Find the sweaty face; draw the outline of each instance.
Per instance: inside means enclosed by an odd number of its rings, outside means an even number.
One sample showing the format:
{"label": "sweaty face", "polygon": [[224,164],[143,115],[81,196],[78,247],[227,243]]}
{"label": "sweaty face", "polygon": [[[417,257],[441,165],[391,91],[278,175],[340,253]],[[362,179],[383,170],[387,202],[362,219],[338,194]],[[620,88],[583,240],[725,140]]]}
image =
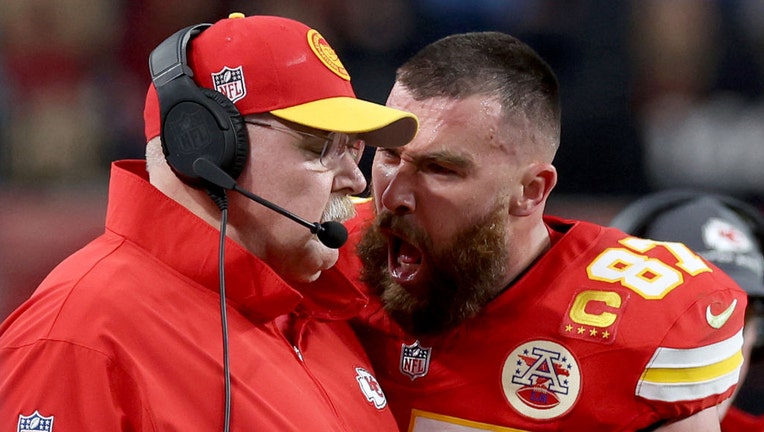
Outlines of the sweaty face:
{"label": "sweaty face", "polygon": [[420,121],[420,129],[415,139],[403,147],[377,149],[372,169],[372,191],[378,219],[359,247],[365,266],[364,278],[381,297],[392,317],[412,333],[434,333],[453,326],[477,313],[482,306],[509,283],[507,246],[513,243],[510,209],[523,189],[518,159],[507,142],[516,137],[504,133],[501,105],[492,95],[478,95],[459,100],[439,97],[421,100],[414,98],[405,88],[395,84],[387,105],[415,113]]}
{"label": "sweaty face", "polygon": [[504,233],[506,226],[505,210],[499,205],[480,220],[456,234],[449,243],[435,248],[428,235],[408,222],[407,218],[384,212],[377,217],[374,224],[367,230],[358,246],[358,252],[364,264],[362,278],[380,298],[389,314],[407,331],[416,335],[431,334],[446,330],[477,314],[483,306],[497,295],[496,285],[500,284],[505,274],[508,254]]}

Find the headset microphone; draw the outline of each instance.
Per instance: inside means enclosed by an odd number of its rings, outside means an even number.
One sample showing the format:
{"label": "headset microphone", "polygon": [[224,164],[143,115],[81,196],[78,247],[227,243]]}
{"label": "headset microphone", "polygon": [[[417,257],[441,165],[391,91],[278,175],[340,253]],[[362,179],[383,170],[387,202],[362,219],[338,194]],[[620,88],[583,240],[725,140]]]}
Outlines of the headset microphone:
{"label": "headset microphone", "polygon": [[199,177],[214,185],[227,190],[233,190],[270,209],[310,229],[311,233],[316,234],[321,243],[330,248],[336,249],[342,246],[346,242],[348,235],[346,228],[340,223],[335,221],[330,221],[322,223],[315,222],[311,223],[299,217],[285,209],[250,192],[240,187],[232,177],[212,162],[205,158],[197,158],[193,163],[193,171]]}

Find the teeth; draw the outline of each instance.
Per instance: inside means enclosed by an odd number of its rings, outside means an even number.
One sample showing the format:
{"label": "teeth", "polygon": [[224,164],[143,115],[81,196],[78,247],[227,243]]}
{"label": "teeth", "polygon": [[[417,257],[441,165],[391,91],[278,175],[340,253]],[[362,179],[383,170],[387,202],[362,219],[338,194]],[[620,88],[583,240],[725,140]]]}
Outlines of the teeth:
{"label": "teeth", "polygon": [[409,270],[416,265],[403,260],[400,256],[397,261],[398,266],[404,271]]}
{"label": "teeth", "polygon": [[412,244],[397,238],[391,249],[391,262],[390,273],[399,283],[411,281],[416,277],[422,261],[421,251]]}

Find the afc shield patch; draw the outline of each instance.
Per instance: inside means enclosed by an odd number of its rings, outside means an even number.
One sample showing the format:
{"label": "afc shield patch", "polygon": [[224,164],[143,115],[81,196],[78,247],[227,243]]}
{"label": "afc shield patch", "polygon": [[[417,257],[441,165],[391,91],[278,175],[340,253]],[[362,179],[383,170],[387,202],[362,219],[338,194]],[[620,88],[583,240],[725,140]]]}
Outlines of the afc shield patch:
{"label": "afc shield patch", "polygon": [[572,353],[560,344],[546,340],[534,340],[518,346],[510,353],[505,361],[502,372],[502,388],[509,404],[522,415],[536,419],[550,419],[558,417],[569,411],[578,399],[581,386],[580,368]]}
{"label": "afc shield patch", "polygon": [[419,341],[417,340],[410,345],[402,344],[401,349],[400,363],[399,368],[402,373],[410,377],[412,381],[417,378],[425,376],[428,373],[432,348],[426,348],[421,346]]}
{"label": "afc shield patch", "polygon": [[53,426],[54,416],[46,417],[42,416],[36,409],[35,412],[29,416],[19,415],[19,420],[17,426],[17,432],[38,432],[42,431],[49,432],[53,432]]}
{"label": "afc shield patch", "polygon": [[216,90],[224,95],[233,102],[236,102],[246,96],[247,92],[242,66],[235,68],[230,68],[226,66],[220,71],[212,74],[213,82]]}

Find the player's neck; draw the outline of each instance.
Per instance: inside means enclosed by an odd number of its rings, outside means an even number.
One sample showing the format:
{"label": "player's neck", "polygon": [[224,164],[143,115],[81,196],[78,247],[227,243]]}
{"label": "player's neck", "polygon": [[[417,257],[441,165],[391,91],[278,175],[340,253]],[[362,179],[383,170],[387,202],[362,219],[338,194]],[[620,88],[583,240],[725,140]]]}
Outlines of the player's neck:
{"label": "player's neck", "polygon": [[515,230],[516,234],[510,242],[509,246],[510,254],[510,260],[507,273],[502,290],[510,286],[531,268],[533,264],[545,254],[551,246],[551,241],[548,229],[542,220],[529,228],[521,230]]}

